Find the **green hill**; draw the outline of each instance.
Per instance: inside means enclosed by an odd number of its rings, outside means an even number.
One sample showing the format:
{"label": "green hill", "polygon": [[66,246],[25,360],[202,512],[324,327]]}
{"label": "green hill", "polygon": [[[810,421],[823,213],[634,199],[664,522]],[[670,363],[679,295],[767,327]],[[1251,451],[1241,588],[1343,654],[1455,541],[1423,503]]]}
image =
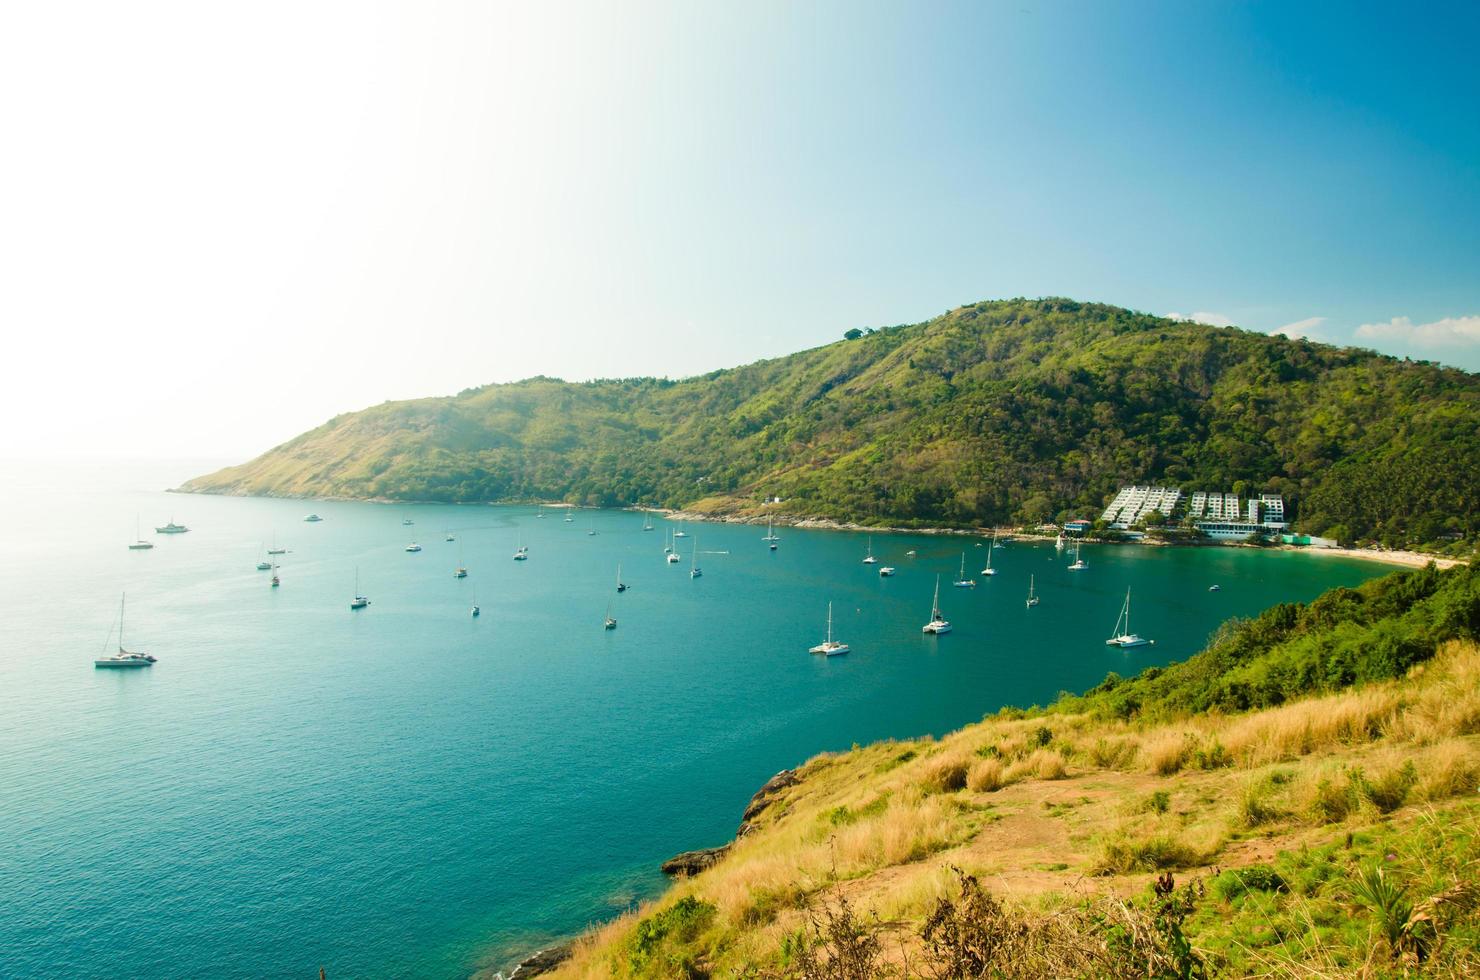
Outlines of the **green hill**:
{"label": "green hill", "polygon": [[560,500],[589,505],[642,504],[742,513],[777,493],[787,514],[893,525],[978,526],[1097,510],[1119,483],[1157,481],[1190,487],[1281,491],[1291,502],[1302,530],[1349,540],[1373,538],[1388,544],[1474,540],[1480,530],[1480,377],[1462,371],[1280,337],[1159,318],[1101,304],[1021,299],[970,304],[924,323],[887,328],[797,354],[679,381],[648,378],[570,383],[544,377],[468,390],[452,397],[388,403],[340,416],[245,464],[192,480],[181,489],[196,492],[470,502]]}

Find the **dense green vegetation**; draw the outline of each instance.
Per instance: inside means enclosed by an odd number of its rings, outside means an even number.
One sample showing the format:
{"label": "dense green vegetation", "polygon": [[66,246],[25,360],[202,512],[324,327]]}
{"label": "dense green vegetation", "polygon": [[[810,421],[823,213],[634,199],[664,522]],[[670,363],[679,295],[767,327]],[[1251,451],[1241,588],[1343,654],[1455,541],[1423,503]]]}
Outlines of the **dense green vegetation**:
{"label": "dense green vegetation", "polygon": [[1417,663],[1432,658],[1441,644],[1452,639],[1480,639],[1480,570],[1462,565],[1441,572],[1431,565],[1423,569],[1397,573],[1350,588],[1334,588],[1308,604],[1279,604],[1252,619],[1225,622],[1201,653],[1165,668],[1150,668],[1129,681],[1114,675],[1082,697],[1064,697],[1053,709],[1118,717],[1164,717],[1215,710],[1227,712],[1269,707],[1312,694],[1334,691],[1351,685],[1400,677]]}
{"label": "dense green vegetation", "polygon": [[1052,299],[985,302],[959,308],[925,323],[870,331],[820,348],[678,382],[649,378],[571,384],[545,377],[469,390],[454,397],[389,403],[339,417],[249,462],[187,483],[192,491],[456,501],[562,500],[589,505],[642,504],[733,511],[755,507],[768,494],[782,495],[784,513],[896,525],[978,526],[1096,512],[1120,483],[1159,481],[1193,488],[1283,492],[1303,531],[1390,544],[1475,542],[1480,529],[1480,379],[1466,372],[1279,337],[1159,318],[1105,305]]}

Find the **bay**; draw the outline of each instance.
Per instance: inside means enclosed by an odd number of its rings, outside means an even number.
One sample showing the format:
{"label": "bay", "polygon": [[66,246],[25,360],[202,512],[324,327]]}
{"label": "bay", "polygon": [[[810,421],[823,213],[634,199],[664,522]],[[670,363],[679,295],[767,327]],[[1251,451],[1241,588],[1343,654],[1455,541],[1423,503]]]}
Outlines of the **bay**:
{"label": "bay", "polygon": [[[994,555],[995,578],[978,575],[987,554],[977,537],[875,534],[873,552],[899,572],[881,579],[860,534],[781,528],[775,553],[755,526],[687,525],[677,565],[664,562],[665,519],[645,533],[640,513],[533,509],[179,496],[161,492],[215,463],[7,463],[0,467],[9,559],[0,568],[0,949],[10,976],[282,976],[457,977],[496,966],[663,890],[656,864],[676,851],[728,840],[751,793],[775,771],[856,743],[947,732],[1008,704],[1031,704],[1194,653],[1221,621],[1387,573],[1373,563],[1244,549],[1085,548],[1088,571],[1071,573],[1050,544],[1014,543]],[[126,590],[128,644],[160,658],[146,671],[93,670]],[[1129,586],[1136,630],[1157,644],[1127,651],[1104,646]],[[829,603],[849,656],[815,658]],[[923,636],[937,574],[952,634]],[[273,538],[283,548],[280,589],[254,567]],[[153,551],[128,552],[137,514]],[[963,551],[976,589],[952,589]],[[356,570],[371,607],[350,612]],[[175,537],[151,531],[171,518],[193,529]],[[1030,573],[1043,602],[1024,608]],[[696,542],[703,577],[688,575]],[[615,593],[618,562],[630,590]],[[602,630],[609,604],[619,627]]]}

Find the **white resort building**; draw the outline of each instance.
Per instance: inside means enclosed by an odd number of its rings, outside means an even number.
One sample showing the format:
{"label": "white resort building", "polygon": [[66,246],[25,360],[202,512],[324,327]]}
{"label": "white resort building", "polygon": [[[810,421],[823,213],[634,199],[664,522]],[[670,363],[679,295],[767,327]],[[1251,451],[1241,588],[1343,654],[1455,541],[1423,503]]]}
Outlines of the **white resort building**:
{"label": "white resort building", "polygon": [[1151,486],[1130,486],[1121,488],[1115,498],[1102,515],[1102,520],[1112,528],[1122,530],[1140,521],[1153,511],[1169,518],[1182,499],[1181,489]]}
{"label": "white resort building", "polygon": [[1101,518],[1111,529],[1125,531],[1143,520],[1150,513],[1157,512],[1169,519],[1189,517],[1200,532],[1216,540],[1247,540],[1257,535],[1280,534],[1288,529],[1283,498],[1279,495],[1266,493],[1243,501],[1235,493],[1193,491],[1187,499],[1184,513],[1177,512],[1184,499],[1181,489],[1156,486],[1126,486],[1121,488]]}

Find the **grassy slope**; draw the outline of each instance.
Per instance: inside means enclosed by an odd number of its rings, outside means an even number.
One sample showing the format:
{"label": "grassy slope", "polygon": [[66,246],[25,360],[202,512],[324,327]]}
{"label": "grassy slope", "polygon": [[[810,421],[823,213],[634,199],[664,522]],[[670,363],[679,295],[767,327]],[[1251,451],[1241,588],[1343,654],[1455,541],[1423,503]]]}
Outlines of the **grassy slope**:
{"label": "grassy slope", "polygon": [[1445,531],[1473,535],[1480,502],[1468,473],[1480,464],[1480,379],[1464,372],[1246,332],[1170,321],[1108,306],[1058,300],[975,303],[932,320],[680,382],[645,379],[571,384],[545,378],[480,388],[452,397],[386,404],[336,418],[251,462],[192,480],[186,489],[211,492],[473,501],[555,499],[594,505],[632,502],[741,511],[773,491],[786,496],[789,513],[881,523],[986,524],[1074,507],[1096,508],[1118,482],[1157,479],[1227,488],[1240,478],[1301,500],[1312,530],[1432,540]]}
{"label": "grassy slope", "polygon": [[[880,960],[864,973],[930,975],[920,926],[940,899],[958,894],[956,867],[977,876],[1009,907],[1031,958],[1033,929],[1056,914],[1086,916],[1076,935],[1093,935],[1109,909],[1136,909],[1152,873],[1168,868],[1209,881],[1209,891],[1184,925],[1195,951],[1215,973],[1333,975],[1393,966],[1389,945],[1372,931],[1384,920],[1358,897],[1358,879],[1376,865],[1415,902],[1447,894],[1433,909],[1444,939],[1428,966],[1434,976],[1480,971],[1480,890],[1459,902],[1462,884],[1480,873],[1480,644],[1480,573],[1457,570],[1401,573],[1281,614],[1230,629],[1201,659],[1030,712],[1007,712],[936,741],[888,742],[814,758],[717,867],[676,884],[664,898],[586,936],[560,976],[804,976],[795,952],[815,921],[844,898],[884,940]],[[1251,712],[1183,711],[1189,691],[1223,691],[1226,678],[1298,665],[1310,644],[1334,636],[1362,645],[1359,686],[1343,675],[1305,678],[1306,695]],[[1378,638],[1398,627],[1414,639],[1413,658],[1394,661]],[[1268,868],[1247,880],[1283,885],[1268,892],[1223,869]],[[1128,714],[1116,696],[1136,688],[1138,709]],[[1014,973],[1034,973],[1020,955]]]}

